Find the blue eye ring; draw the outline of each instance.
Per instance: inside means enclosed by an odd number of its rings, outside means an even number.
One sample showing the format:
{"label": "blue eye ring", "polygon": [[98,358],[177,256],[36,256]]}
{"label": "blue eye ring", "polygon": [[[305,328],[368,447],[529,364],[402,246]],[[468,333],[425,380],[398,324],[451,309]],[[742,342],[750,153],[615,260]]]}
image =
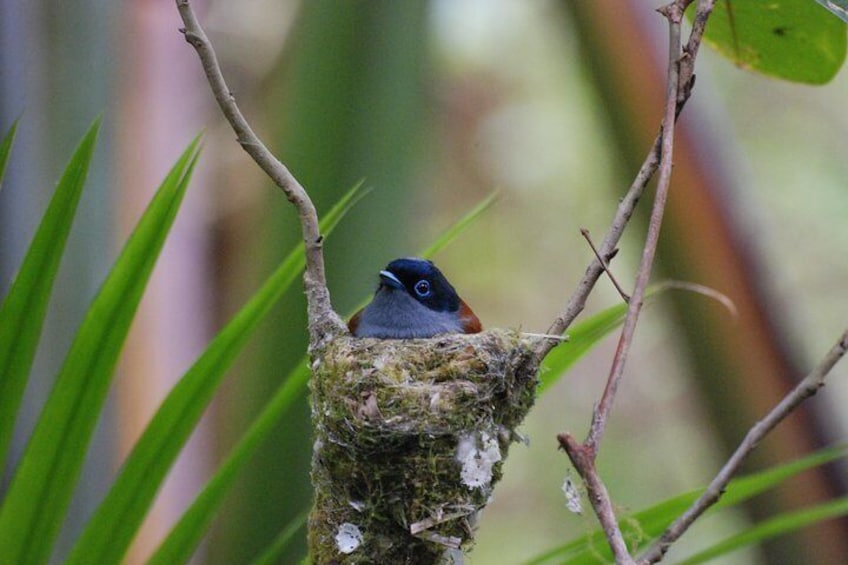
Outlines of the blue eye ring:
{"label": "blue eye ring", "polygon": [[431,292],[431,288],[430,283],[425,279],[423,279],[414,284],[414,291],[418,296],[423,298],[429,296]]}

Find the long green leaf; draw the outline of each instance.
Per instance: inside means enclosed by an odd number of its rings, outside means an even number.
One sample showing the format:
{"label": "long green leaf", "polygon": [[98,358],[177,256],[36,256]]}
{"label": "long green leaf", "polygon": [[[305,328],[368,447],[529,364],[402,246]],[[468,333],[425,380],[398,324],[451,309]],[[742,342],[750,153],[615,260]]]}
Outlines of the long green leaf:
{"label": "long green leaf", "polygon": [[16,119],[12,124],[0,144],[0,189],[2,187],[5,171],[14,141],[16,134],[19,119]]}
{"label": "long green leaf", "polygon": [[479,203],[459,220],[438,236],[436,240],[429,246],[420,252],[419,257],[428,258],[433,256],[453,241],[478,219],[494,204],[497,199],[497,192],[493,192]]}
{"label": "long green leaf", "polygon": [[0,513],[0,554],[6,562],[18,565],[39,564],[47,561],[77,480],[88,445],[107,393],[116,362],[150,274],[178,210],[198,155],[196,138],[190,145],[168,175],[142,217],[91,305],[77,333],[17,469]]}
{"label": "long green leaf", "polygon": [[261,555],[252,561],[250,565],[274,565],[281,562],[281,556],[299,530],[305,526],[308,518],[308,512],[305,512],[291,520],[288,524]]}
{"label": "long green leaf", "polygon": [[[620,303],[599,312],[573,325],[568,331],[568,341],[553,349],[544,360],[540,374],[539,396],[558,380],[575,363],[601,340],[624,322],[628,306],[624,303]],[[727,296],[715,290],[698,284],[672,280],[659,283],[649,288],[645,297],[649,304],[657,296],[667,291],[678,290],[697,293],[717,301],[725,307],[732,315],[736,315],[736,307]]]}
{"label": "long green leaf", "polygon": [[622,303],[615,305],[590,316],[573,325],[567,332],[568,341],[554,348],[543,361],[542,369],[539,374],[540,382],[538,390],[539,395],[543,394],[549,387],[556,383],[565,372],[602,339],[623,323],[627,310],[627,304]]}
{"label": "long green leaf", "polygon": [[186,562],[191,556],[227,493],[237,477],[238,472],[267,437],[281,417],[297,398],[301,398],[310,374],[305,362],[292,371],[281,386],[225,460],[218,468],[214,475],[151,558],[147,565],[167,565]]}
{"label": "long green leaf", "polygon": [[[187,560],[193,552],[235,480],[238,472],[268,435],[296,398],[302,394],[309,377],[308,360],[305,355],[284,380],[281,386],[219,468],[155,553],[150,563],[163,565]],[[442,248],[457,237],[492,204],[495,195],[491,195],[470,211],[438,238],[437,242],[423,251],[421,256],[426,257]],[[329,213],[325,220],[331,219]]]}
{"label": "long green leaf", "polygon": [[727,554],[747,546],[761,543],[768,540],[814,524],[822,521],[848,515],[848,496],[839,499],[827,502],[808,508],[792,512],[787,512],[766,520],[728,538],[680,562],[680,565],[694,565],[708,561]]}
{"label": "long green leaf", "polygon": [[[67,564],[116,563],[123,557],[147,512],[168,471],[211,400],[224,375],[255,329],[283,293],[291,286],[306,264],[302,242],[288,256],[261,288],[220,332],[167,396],[125,462],[114,484],[88,524],[68,559]],[[325,235],[330,234],[343,216],[363,195],[360,182],[345,195],[327,215],[320,228]]]}
{"label": "long green leaf", "polygon": [[[34,237],[18,274],[0,309],[0,471],[4,468],[16,417],[36,350],[54,281],[84,184],[101,123],[99,117],[91,126],[68,163]],[[0,145],[0,180],[1,182],[16,129],[16,121]]]}
{"label": "long green leaf", "polygon": [[[848,446],[838,446],[824,449],[794,461],[776,466],[760,472],[732,480],[721,499],[708,512],[734,506],[776,487],[790,478],[804,471],[827,463],[845,456]],[[621,520],[619,524],[626,539],[638,539],[638,548],[644,548],[655,539],[684,511],[702,494],[703,489],[698,489],[673,497]],[[608,560],[612,557],[602,531],[597,530],[552,549],[527,562],[526,565],[545,565],[553,563],[596,563],[599,556]]]}

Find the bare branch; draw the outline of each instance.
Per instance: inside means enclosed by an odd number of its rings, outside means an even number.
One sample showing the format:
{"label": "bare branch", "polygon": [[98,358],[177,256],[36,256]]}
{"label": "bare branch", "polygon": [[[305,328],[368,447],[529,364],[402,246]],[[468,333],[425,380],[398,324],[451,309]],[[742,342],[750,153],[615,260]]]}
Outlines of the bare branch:
{"label": "bare branch", "polygon": [[[642,191],[659,163],[660,174],[646,239],[633,293],[629,301],[627,314],[604,392],[594,412],[588,437],[583,444],[577,443],[570,434],[559,434],[558,439],[586,485],[591,505],[602,526],[617,563],[635,563],[628,551],[618,524],[610,497],[595,467],[595,461],[608,421],[642,306],[655,255],[671,177],[675,120],[688,97],[693,83],[691,68],[695,60],[690,51],[695,53],[704,27],[699,30],[694,46],[689,42],[685,51],[681,51],[681,26],[684,10],[692,0],[677,0],[659,10],[669,21],[669,53],[665,109],[661,132],[625,199],[620,203],[617,214],[600,250],[564,311],[555,321],[548,333],[561,333],[584,306],[586,298],[605,267],[602,259],[613,251]],[[706,0],[698,7],[709,13],[713,4]],[[681,69],[684,65],[688,67],[685,82],[681,82]]]}
{"label": "bare branch", "polygon": [[671,180],[675,120],[677,104],[679,65],[679,59],[681,51],[681,24],[683,16],[683,8],[674,2],[659,10],[669,19],[669,60],[665,110],[662,133],[660,173],[646,239],[633,293],[628,303],[628,310],[605,389],[595,412],[589,435],[585,443],[591,452],[596,453],[605,431],[616,393],[622,377],[626,358],[631,346],[636,326],[644,301],[644,296],[651,273]]}
{"label": "bare branch", "polygon": [[630,296],[624,291],[611,271],[608,264],[611,257],[615,252],[610,254],[609,258],[602,257],[599,253],[591,238],[590,232],[586,228],[581,228],[581,234],[587,242],[595,255],[596,259],[600,262],[603,269],[625,303],[629,302]]}
{"label": "bare branch", "polygon": [[[661,151],[662,130],[657,135],[651,148],[627,192],[620,202],[610,226],[598,251],[602,257],[606,257],[614,251],[645,189],[659,166]],[[693,23],[693,27],[687,44],[684,48],[684,55],[680,60],[679,82],[676,113],[678,116],[691,94],[694,83],[694,65],[708,18],[712,11],[715,0],[700,0]],[[556,317],[546,333],[551,334],[563,334],[583,310],[589,295],[604,270],[600,261],[594,259],[587,268],[577,287],[560,313]],[[541,361],[556,345],[555,341],[541,344],[536,352],[537,359]],[[676,1],[682,12],[693,0]]]}
{"label": "bare branch", "polygon": [[326,337],[344,332],[344,324],[332,308],[326,282],[323,254],[323,238],[320,233],[317,212],[307,192],[282,162],[271,153],[254,132],[244,117],[226,83],[212,45],[201,26],[188,0],[176,0],[176,5],[185,26],[181,31],[187,40],[196,50],[216,101],[234,131],[241,146],[284,193],[286,197],[296,208],[301,225],[306,254],[306,267],[304,275],[304,283],[307,296],[311,344],[314,345]]}
{"label": "bare branch", "polygon": [[636,564],[629,553],[614,512],[609,494],[594,465],[594,454],[585,446],[579,443],[569,434],[564,433],[557,436],[560,445],[567,453],[584,482],[587,490],[587,495],[598,518],[612,551],[617,564]]}
{"label": "bare branch", "polygon": [[660,561],[671,545],[685,533],[695,520],[720,499],[732,477],[737,473],[742,463],[766,435],[795,410],[802,402],[816,394],[825,384],[826,377],[835,365],[848,352],[848,330],[846,330],[820,363],[761,420],[750,429],[743,440],[701,496],[676,520],[668,527],[656,543],[651,546],[638,562],[645,565]]}
{"label": "bare branch", "polygon": [[[651,150],[647,156],[629,189],[619,204],[614,218],[598,250],[600,256],[605,257],[614,251],[633,213],[638,202],[659,164],[661,141],[661,135],[658,135]],[[595,257],[587,268],[577,287],[564,308],[552,323],[546,333],[556,335],[564,333],[571,324],[584,309],[588,297],[604,270],[600,261]],[[548,342],[539,344],[536,354],[539,360],[543,359],[558,343]]]}

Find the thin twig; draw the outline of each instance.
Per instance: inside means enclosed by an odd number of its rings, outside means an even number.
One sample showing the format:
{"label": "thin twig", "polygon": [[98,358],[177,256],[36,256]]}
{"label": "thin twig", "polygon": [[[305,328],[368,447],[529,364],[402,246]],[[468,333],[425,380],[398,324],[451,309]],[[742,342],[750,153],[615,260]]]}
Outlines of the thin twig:
{"label": "thin twig", "polygon": [[594,454],[589,452],[586,447],[577,442],[570,434],[564,433],[557,436],[560,446],[565,450],[584,482],[588,497],[604,532],[614,556],[616,564],[636,564],[629,552],[618,524],[609,494],[594,464]]}
{"label": "thin twig", "polygon": [[676,113],[679,70],[679,59],[681,51],[681,24],[683,16],[683,8],[676,1],[658,10],[669,20],[669,57],[665,112],[663,122],[660,173],[646,239],[633,293],[628,304],[628,309],[606,386],[594,415],[588,438],[584,444],[590,451],[596,453],[603,437],[634,335],[636,326],[644,301],[644,296],[651,273],[669,189],[672,169],[675,117]]}
{"label": "thin twig", "polygon": [[[620,201],[614,217],[598,251],[604,258],[614,251],[648,183],[656,171],[660,163],[662,131],[660,131],[626,194]],[[679,115],[690,96],[694,83],[694,65],[705,29],[706,23],[712,11],[715,0],[700,0],[693,22],[688,42],[684,49],[684,56],[680,61],[680,68],[676,115]],[[589,295],[603,271],[600,260],[593,259],[565,306],[552,323],[546,333],[553,334],[563,334],[583,310]],[[551,343],[540,343],[535,352],[537,360],[542,360],[557,344]],[[694,0],[686,0],[680,4],[683,10]]]}
{"label": "thin twig", "polygon": [[[598,250],[600,256],[607,256],[614,251],[633,213],[638,202],[659,164],[661,141],[661,135],[658,134],[651,149],[627,192],[619,203],[613,220]],[[554,320],[546,333],[551,334],[563,334],[585,307],[588,297],[604,270],[600,261],[595,257],[590,263],[566,305]],[[553,342],[541,342],[535,351],[537,359],[542,360],[557,344]]]}
{"label": "thin twig", "polygon": [[669,526],[658,540],[647,550],[639,561],[640,565],[645,565],[660,561],[671,545],[685,533],[695,520],[720,499],[732,477],[736,474],[746,458],[757,446],[763,438],[798,407],[802,402],[816,394],[825,384],[826,377],[835,365],[848,351],[848,330],[846,330],[817,367],[800,382],[761,420],[750,429],[743,440],[701,496],[678,518]]}
{"label": "thin twig", "polygon": [[201,26],[188,0],[176,0],[176,4],[185,27],[181,30],[187,42],[196,49],[215,99],[235,133],[241,146],[284,193],[286,197],[296,208],[301,225],[305,248],[306,266],[304,274],[304,282],[308,304],[310,343],[314,345],[326,338],[344,331],[344,325],[332,308],[326,282],[323,254],[323,238],[320,233],[317,212],[307,192],[282,162],[273,155],[253,131],[241,112],[225,81],[213,47]]}
{"label": "thin twig", "polygon": [[[617,214],[600,250],[564,311],[555,321],[549,333],[557,333],[564,330],[582,309],[588,295],[604,268],[603,258],[614,249],[644,187],[659,162],[660,174],[646,240],[633,294],[628,303],[628,312],[604,392],[594,412],[588,437],[582,445],[565,432],[557,437],[586,485],[592,507],[601,524],[617,563],[633,563],[617,521],[611,499],[595,467],[595,460],[610,415],[617,389],[623,374],[624,363],[630,348],[650,275],[669,189],[672,166],[674,124],[681,108],[690,94],[694,76],[691,69],[703,29],[703,25],[692,33],[698,38],[693,46],[691,36],[685,50],[681,51],[681,24],[684,10],[692,0],[677,0],[659,10],[669,21],[669,43],[668,74],[664,116],[661,133],[627,195],[619,206]],[[713,6],[709,0],[704,0],[699,7],[709,13]],[[682,66],[688,66],[685,75],[680,72]]]}
{"label": "thin twig", "polygon": [[608,260],[600,255],[591,238],[589,231],[585,228],[581,228],[580,233],[586,240],[593,252],[596,258],[601,264],[604,271],[626,304],[630,301],[630,297],[622,288],[609,268]]}

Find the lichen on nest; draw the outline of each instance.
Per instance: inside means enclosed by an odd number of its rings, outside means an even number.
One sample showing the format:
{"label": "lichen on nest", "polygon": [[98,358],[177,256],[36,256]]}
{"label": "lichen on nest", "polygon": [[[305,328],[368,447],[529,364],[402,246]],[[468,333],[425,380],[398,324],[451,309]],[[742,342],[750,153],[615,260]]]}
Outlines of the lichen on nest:
{"label": "lichen on nest", "polygon": [[[317,498],[310,520],[310,547],[314,563],[436,563],[447,550],[466,549],[472,541],[476,514],[486,505],[518,426],[534,402],[537,377],[531,351],[540,338],[506,330],[493,330],[474,335],[449,335],[417,340],[386,340],[340,337],[313,353],[312,406],[316,433],[312,476]],[[342,547],[334,542],[341,530],[361,532],[360,542]]]}

